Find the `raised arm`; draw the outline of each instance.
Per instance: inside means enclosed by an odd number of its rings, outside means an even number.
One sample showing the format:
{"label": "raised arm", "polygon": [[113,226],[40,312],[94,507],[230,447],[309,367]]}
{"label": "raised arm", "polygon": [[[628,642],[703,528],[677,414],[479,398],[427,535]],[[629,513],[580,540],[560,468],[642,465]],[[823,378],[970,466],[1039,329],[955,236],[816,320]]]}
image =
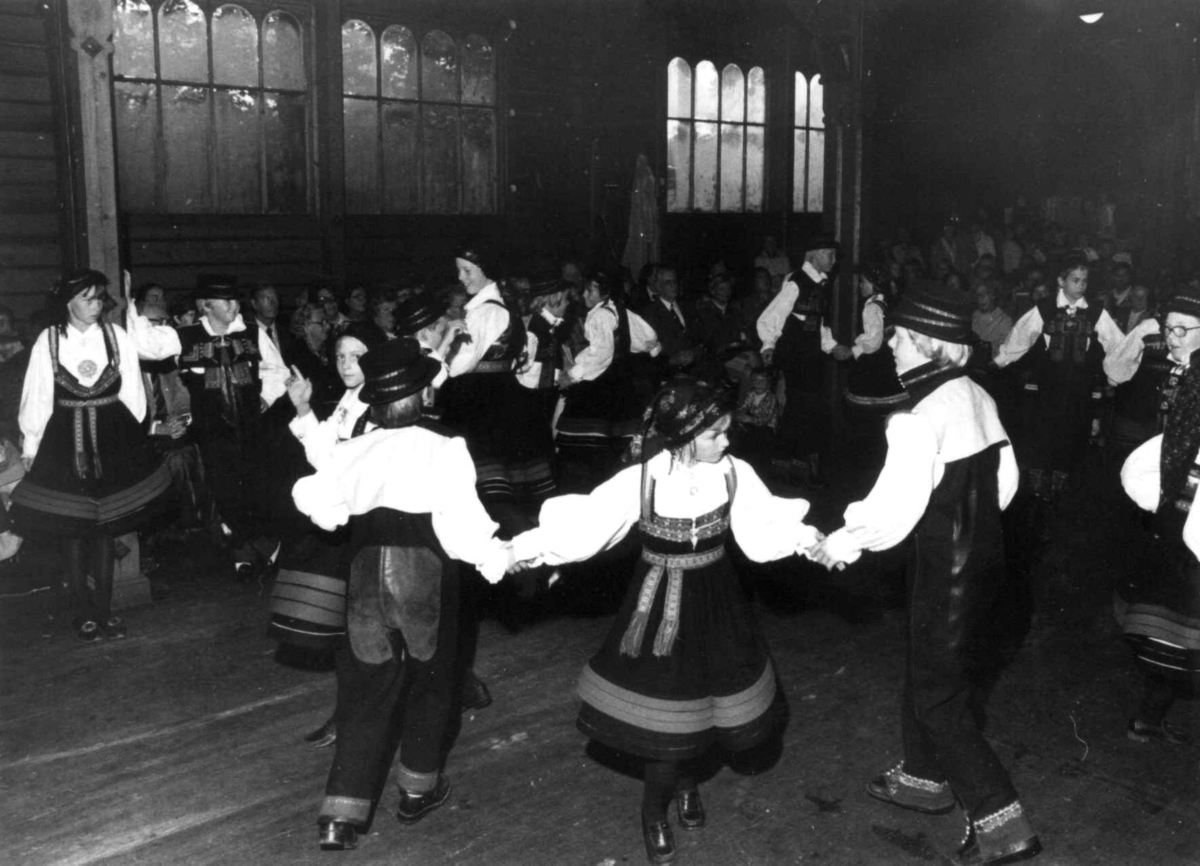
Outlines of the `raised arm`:
{"label": "raised arm", "polygon": [[794,553],[805,555],[822,537],[818,529],[802,522],[809,509],[809,502],[800,498],[782,498],[772,495],[750,465],[737,458],[731,458],[736,474],[737,486],[730,511],[731,529],[735,540],[747,557],[756,562],[765,562],[784,558]]}

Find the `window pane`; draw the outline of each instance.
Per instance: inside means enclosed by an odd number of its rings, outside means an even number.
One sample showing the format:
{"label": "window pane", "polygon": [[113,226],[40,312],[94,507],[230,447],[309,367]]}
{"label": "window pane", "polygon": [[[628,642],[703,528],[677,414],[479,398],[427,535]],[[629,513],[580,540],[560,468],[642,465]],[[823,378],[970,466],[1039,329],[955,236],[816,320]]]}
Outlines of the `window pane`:
{"label": "window pane", "polygon": [[464,109],[462,113],[463,213],[492,213],[494,209],[493,149],[494,133],[494,116],[492,110]]}
{"label": "window pane", "polygon": [[809,167],[808,176],[807,205],[806,209],[811,212],[819,212],[823,210],[824,200],[825,132],[813,131],[810,135]]}
{"label": "window pane", "polygon": [[764,198],[765,190],[765,127],[752,125],[746,127],[746,193],[745,210],[749,212],[763,212],[765,204]]}
{"label": "window pane", "polygon": [[494,72],[493,51],[486,39],[477,35],[469,35],[465,41],[463,47],[463,86],[462,99],[464,103],[484,104],[491,105],[494,101]]}
{"label": "window pane", "polygon": [[258,72],[258,33],[256,21],[246,10],[238,6],[228,5],[217,8],[213,15],[212,27],[213,39],[213,83],[247,87],[257,87],[259,83]]}
{"label": "window pane", "polygon": [[810,109],[809,124],[811,127],[823,129],[825,125],[824,121],[823,102],[823,86],[820,75],[814,75],[810,85],[810,99],[809,97]]}
{"label": "window pane", "polygon": [[155,146],[157,135],[157,98],[155,85],[115,82],[114,87],[114,105],[121,209],[132,212],[149,212],[155,210],[155,174],[158,161],[155,155]]}
{"label": "window pane", "polygon": [[793,157],[793,194],[792,211],[797,212],[804,212],[806,208],[805,182],[807,177],[807,151],[808,131],[802,128],[796,128],[794,132]]}
{"label": "window pane", "polygon": [[385,103],[383,107],[383,161],[384,211],[388,213],[414,213],[418,211],[418,169],[417,132],[418,108],[413,104]]}
{"label": "window pane", "polygon": [[721,119],[727,121],[743,121],[745,117],[745,90],[744,77],[739,67],[730,63],[721,73]]}
{"label": "window pane", "polygon": [[718,128],[717,123],[703,123],[697,122],[695,126],[694,167],[694,209],[700,211],[714,211],[716,207]]}
{"label": "window pane", "polygon": [[202,212],[208,209],[210,168],[209,163],[209,92],[207,88],[183,86],[164,86],[162,90],[163,108],[163,135],[165,151],[165,208],[168,213]]}
{"label": "window pane", "polygon": [[696,66],[695,83],[695,117],[699,119],[718,119],[718,75],[715,67],[710,61],[702,61]]}
{"label": "window pane", "polygon": [[743,208],[742,194],[743,190],[743,127],[739,124],[721,124],[720,181],[720,210],[741,212]]}
{"label": "window pane", "polygon": [[114,12],[114,41],[113,71],[118,76],[154,78],[154,41],[152,13],[149,4],[143,0],[117,0]]}
{"label": "window pane", "polygon": [[795,73],[794,94],[794,126],[799,127],[808,125],[807,123],[808,87],[806,78],[799,72]]}
{"label": "window pane", "polygon": [[458,100],[458,59],[457,46],[452,38],[442,31],[435,30],[427,34],[422,44],[422,98],[432,100],[454,102]]}
{"label": "window pane", "polygon": [[667,163],[667,211],[687,211],[690,206],[691,178],[691,123],[687,121],[667,120],[667,133],[668,154]]}
{"label": "window pane", "polygon": [[307,98],[302,94],[266,93],[264,97],[264,123],[266,158],[267,211],[271,213],[294,214],[307,213]]}
{"label": "window pane", "polygon": [[267,15],[263,27],[263,66],[264,86],[270,88],[304,90],[307,85],[303,41],[300,26],[296,19],[287,13],[273,11]]}
{"label": "window pane", "polygon": [[380,209],[378,192],[380,171],[379,160],[377,103],[362,99],[344,98],[344,142],[346,155],[345,164],[346,208],[349,213],[378,213]]}
{"label": "window pane", "polygon": [[168,0],[159,10],[159,37],[161,74],[163,79],[202,82],[208,82],[208,57],[207,36],[205,16],[199,6],[189,0]]}
{"label": "window pane", "polygon": [[256,213],[261,210],[260,189],[261,177],[259,157],[259,116],[258,95],[244,90],[220,91],[214,92],[216,123],[215,136],[218,177],[217,210],[223,213]]}
{"label": "window pane", "polygon": [[761,67],[755,67],[750,70],[748,77],[747,120],[753,123],[765,123],[766,119],[765,112],[765,93],[766,89],[764,72]]}
{"label": "window pane", "polygon": [[377,80],[376,57],[374,33],[368,25],[361,21],[352,20],[345,23],[342,28],[343,86],[345,95],[377,96]]}
{"label": "window pane", "polygon": [[382,75],[383,95],[390,98],[409,99],[417,99],[416,41],[411,31],[402,26],[390,26],[383,33],[381,39]]}
{"label": "window pane", "polygon": [[457,109],[437,106],[424,106],[422,110],[424,140],[423,144],[424,170],[423,175],[424,211],[428,213],[456,213],[459,209],[459,192],[457,163],[458,141],[458,124]]}
{"label": "window pane", "polygon": [[677,117],[688,118],[692,117],[692,72],[690,66],[681,58],[674,58],[668,66],[668,78],[667,113],[669,117]]}

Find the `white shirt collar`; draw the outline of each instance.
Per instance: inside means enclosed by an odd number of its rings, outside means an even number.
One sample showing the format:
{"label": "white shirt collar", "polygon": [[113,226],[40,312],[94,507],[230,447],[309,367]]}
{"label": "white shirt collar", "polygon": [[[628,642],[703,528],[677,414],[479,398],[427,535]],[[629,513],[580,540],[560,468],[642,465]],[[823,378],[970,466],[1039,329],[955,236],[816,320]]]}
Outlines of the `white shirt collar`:
{"label": "white shirt collar", "polygon": [[464,306],[464,310],[468,311],[475,309],[487,301],[502,301],[498,287],[494,281],[491,281],[482,288],[472,297],[467,302]]}
{"label": "white shirt collar", "polygon": [[1057,293],[1056,304],[1057,308],[1061,309],[1066,308],[1085,309],[1089,307],[1086,296],[1073,303],[1068,298],[1063,290],[1059,289]]}
{"label": "white shirt collar", "polygon": [[553,326],[557,326],[564,320],[561,318],[556,316],[549,312],[549,310],[543,307],[539,312],[543,319]]}
{"label": "white shirt collar", "polygon": [[822,283],[828,279],[828,275],[819,272],[810,262],[805,261],[802,266],[802,271],[810,277],[814,281],[818,283]]}
{"label": "white shirt collar", "polygon": [[[246,326],[240,313],[239,313],[225,332],[225,335],[241,332],[246,330]],[[201,324],[210,336],[217,336],[211,326],[207,315],[203,315],[200,319]]]}

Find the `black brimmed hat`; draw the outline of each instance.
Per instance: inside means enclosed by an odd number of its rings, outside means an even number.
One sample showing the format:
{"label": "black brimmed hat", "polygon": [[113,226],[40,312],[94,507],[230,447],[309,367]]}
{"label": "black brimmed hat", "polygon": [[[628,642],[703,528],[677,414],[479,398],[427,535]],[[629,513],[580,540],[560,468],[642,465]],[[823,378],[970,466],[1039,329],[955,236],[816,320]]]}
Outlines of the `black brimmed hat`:
{"label": "black brimmed hat", "polygon": [[446,312],[448,307],[445,301],[430,293],[416,294],[397,305],[394,311],[394,330],[398,336],[414,336],[422,329],[438,321]]}
{"label": "black brimmed hat", "polygon": [[338,339],[350,337],[358,340],[370,351],[388,342],[386,335],[382,329],[370,322],[351,322],[338,337]]}
{"label": "black brimmed hat", "polygon": [[225,274],[210,274],[202,273],[197,276],[197,284],[194,294],[195,300],[238,300],[240,296],[236,277]]}
{"label": "black brimmed hat", "polygon": [[971,298],[938,282],[925,280],[916,283],[908,289],[896,304],[890,318],[891,324],[944,341],[969,345],[973,343],[972,318],[975,306]]}
{"label": "black brimmed hat", "polygon": [[104,295],[107,295],[108,277],[102,272],[90,269],[78,269],[64,274],[60,279],[55,282],[52,292],[53,298],[64,305],[81,292],[93,287],[105,289]]}
{"label": "black brimmed hat", "polygon": [[569,291],[574,285],[555,275],[544,275],[532,279],[528,297],[532,298],[550,295]]}
{"label": "black brimmed hat", "polygon": [[419,343],[410,338],[397,338],[367,352],[358,362],[365,380],[359,395],[360,400],[370,405],[386,405],[417,393],[433,381],[440,371],[441,366],[438,361],[422,353]]}
{"label": "black brimmed hat", "polygon": [[1165,314],[1174,313],[1188,315],[1200,319],[1200,297],[1196,293],[1185,290],[1171,296],[1165,306]]}
{"label": "black brimmed hat", "polygon": [[831,249],[836,251],[840,251],[840,244],[831,234],[823,233],[811,237],[807,240],[804,246],[804,251],[807,252],[818,250]]}

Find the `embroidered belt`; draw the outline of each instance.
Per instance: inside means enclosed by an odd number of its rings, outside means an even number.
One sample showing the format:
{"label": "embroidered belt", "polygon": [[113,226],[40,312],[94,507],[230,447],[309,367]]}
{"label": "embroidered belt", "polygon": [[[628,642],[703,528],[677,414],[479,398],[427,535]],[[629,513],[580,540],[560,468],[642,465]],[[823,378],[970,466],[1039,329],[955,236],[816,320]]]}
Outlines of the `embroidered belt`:
{"label": "embroidered belt", "polygon": [[678,633],[683,571],[698,569],[716,562],[725,557],[725,548],[723,544],[711,550],[697,553],[677,554],[661,554],[643,548],[642,560],[652,565],[643,580],[636,607],[620,645],[620,654],[634,657],[640,655],[651,608],[664,572],[669,576],[665,595],[662,618],[653,645],[653,654],[657,657],[668,656],[671,651]]}
{"label": "embroidered belt", "polygon": [[84,446],[84,417],[86,409],[88,439],[92,447],[92,470],[96,479],[102,478],[103,473],[98,446],[97,423],[97,407],[111,405],[119,401],[119,394],[110,396],[87,400],[75,400],[61,399],[57,401],[59,406],[73,410],[74,434],[74,443],[75,453],[74,458],[76,475],[81,479],[88,478],[88,461]]}
{"label": "embroidered belt", "polygon": [[639,528],[643,533],[659,539],[676,542],[692,542],[693,548],[698,540],[710,538],[727,530],[731,523],[727,515],[721,518],[704,523],[690,520],[675,520],[665,524],[662,519],[642,522]]}
{"label": "embroidered belt", "polygon": [[471,372],[478,373],[509,373],[513,371],[513,360],[500,360],[498,361],[480,361],[477,365]]}

